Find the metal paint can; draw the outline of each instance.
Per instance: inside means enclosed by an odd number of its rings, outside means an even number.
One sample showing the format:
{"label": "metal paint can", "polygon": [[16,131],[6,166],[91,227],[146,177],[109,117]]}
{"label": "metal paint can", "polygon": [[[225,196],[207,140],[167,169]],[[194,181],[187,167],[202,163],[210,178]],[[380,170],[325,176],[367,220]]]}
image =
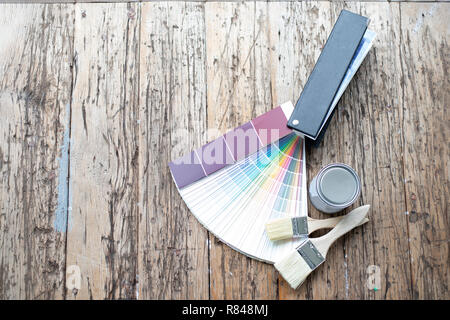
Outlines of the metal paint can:
{"label": "metal paint can", "polygon": [[360,194],[361,187],[361,183],[358,175],[353,168],[345,164],[339,163],[334,163],[323,167],[313,179],[310,184],[309,189],[310,202],[320,211],[327,213],[334,213],[342,210],[348,207],[356,201]]}

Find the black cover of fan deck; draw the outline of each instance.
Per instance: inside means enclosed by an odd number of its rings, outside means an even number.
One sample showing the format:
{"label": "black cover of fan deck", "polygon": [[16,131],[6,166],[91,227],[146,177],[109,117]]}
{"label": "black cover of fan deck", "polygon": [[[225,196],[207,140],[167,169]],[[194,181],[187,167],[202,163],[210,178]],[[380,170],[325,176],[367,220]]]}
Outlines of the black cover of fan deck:
{"label": "black cover of fan deck", "polygon": [[[324,135],[319,133],[323,122],[327,121],[326,116],[354,55],[363,37],[369,23],[369,19],[360,15],[350,12],[346,10],[342,10],[307,82],[297,102],[294,110],[286,126],[313,140]],[[322,133],[326,130],[327,124],[323,128]]]}

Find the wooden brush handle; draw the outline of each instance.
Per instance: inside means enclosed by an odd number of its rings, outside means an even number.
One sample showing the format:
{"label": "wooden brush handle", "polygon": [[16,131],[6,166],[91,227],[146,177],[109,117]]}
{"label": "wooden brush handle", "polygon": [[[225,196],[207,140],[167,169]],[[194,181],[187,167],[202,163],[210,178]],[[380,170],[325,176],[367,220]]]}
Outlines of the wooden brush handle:
{"label": "wooden brush handle", "polygon": [[308,218],[308,231],[310,234],[315,231],[321,229],[326,229],[335,227],[339,221],[340,222],[342,220],[343,216],[339,216],[339,217],[330,218],[326,219],[316,219]]}
{"label": "wooden brush handle", "polygon": [[316,239],[310,239],[325,258],[328,250],[335,240],[348,232],[357,226],[366,218],[370,205],[366,205],[357,208],[351,211],[350,213],[343,217],[341,221],[336,225],[337,226],[325,235]]}
{"label": "wooden brush handle", "polygon": [[[318,230],[323,229],[330,229],[335,227],[345,216],[341,216],[337,217],[324,219],[318,219],[308,218],[308,233],[310,234]],[[361,225],[369,221],[370,220],[366,218],[359,224]]]}

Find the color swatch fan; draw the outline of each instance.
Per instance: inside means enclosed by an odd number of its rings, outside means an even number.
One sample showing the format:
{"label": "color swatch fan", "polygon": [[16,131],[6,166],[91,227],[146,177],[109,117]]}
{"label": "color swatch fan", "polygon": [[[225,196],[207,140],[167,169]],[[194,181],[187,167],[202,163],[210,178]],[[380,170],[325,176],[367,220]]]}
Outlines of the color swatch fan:
{"label": "color swatch fan", "polygon": [[[251,257],[271,263],[279,259],[302,243],[306,237],[301,237],[292,240],[270,241],[265,231],[265,224],[270,220],[287,217],[307,217],[307,196],[305,170],[304,140],[286,126],[295,109],[292,102],[288,102],[256,118],[196,150],[169,164],[172,176],[182,197],[192,212],[203,225],[219,239],[235,249]],[[376,34],[365,28],[368,23],[364,22],[365,32],[354,54],[329,108],[324,115],[324,120],[317,129],[321,130],[331,115],[340,98],[370,49]],[[308,123],[299,118],[298,125]],[[300,130],[295,130],[303,136]]]}
{"label": "color swatch fan", "polygon": [[302,240],[272,242],[265,233],[265,223],[271,219],[283,217],[307,216],[304,140],[287,128],[286,123],[293,109],[292,103],[287,103],[262,115],[170,164],[171,171],[180,193],[190,210],[205,227],[223,242],[250,257],[272,263],[297,246]]}

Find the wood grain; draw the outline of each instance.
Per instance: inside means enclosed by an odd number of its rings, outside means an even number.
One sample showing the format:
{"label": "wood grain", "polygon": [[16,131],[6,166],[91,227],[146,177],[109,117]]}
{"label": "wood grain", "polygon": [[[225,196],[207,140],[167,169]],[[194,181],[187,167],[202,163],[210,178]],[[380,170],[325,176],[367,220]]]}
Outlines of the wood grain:
{"label": "wood grain", "polygon": [[403,83],[402,89],[404,118],[401,126],[404,132],[404,164],[406,193],[405,197],[408,215],[411,258],[413,299],[449,299],[449,204],[448,200],[449,188],[449,150],[448,146],[449,120],[447,109],[450,99],[449,86],[450,88],[449,72],[450,60],[448,46],[450,39],[450,29],[448,23],[450,4],[423,4],[417,5],[401,4],[401,76]]}
{"label": "wood grain", "polygon": [[[407,226],[403,196],[401,157],[402,137],[398,129],[401,120],[402,112],[397,99],[400,85],[400,81],[397,75],[400,68],[399,57],[399,10],[397,4],[347,4],[345,8],[371,17],[370,28],[378,33],[376,43],[344,95],[320,148],[309,148],[307,162],[309,182],[322,166],[331,162],[342,162],[352,165],[359,173],[363,184],[362,195],[357,205],[368,203],[372,205],[369,223],[340,240],[330,251],[328,260],[321,268],[311,275],[306,284],[295,293],[286,286],[280,287],[280,296],[287,298],[351,299],[358,298],[374,299],[410,297],[409,264]],[[367,269],[371,265],[380,266],[383,286],[376,291],[370,290],[366,287]],[[342,4],[332,4],[329,20],[334,21],[342,8]],[[397,81],[397,86],[386,83],[385,78]],[[318,215],[317,211],[310,207],[310,213],[314,218]],[[386,92],[382,95],[369,94],[368,87],[373,92]],[[384,207],[389,207],[391,212],[386,213]]]}
{"label": "wood grain", "polygon": [[70,64],[72,53],[73,7],[64,5],[51,6],[41,5],[30,6],[16,5],[0,5],[0,86],[0,178],[0,299],[60,299],[64,297],[65,254],[66,233],[64,228],[56,230],[55,224],[65,226],[67,216],[66,195],[57,193],[67,185],[67,173],[63,169],[61,158],[64,151],[64,136],[69,124],[71,76]]}
{"label": "wood grain", "polygon": [[[140,2],[144,3],[147,2],[154,2],[154,0],[0,0],[0,3],[73,3],[115,3],[120,2],[125,3]],[[449,2],[449,0],[390,0],[393,2]],[[219,2],[220,0],[189,0],[189,2],[198,2],[202,3],[209,2]],[[263,1],[261,0],[257,0],[254,2],[283,2],[279,0],[267,0]],[[222,0],[224,2],[239,2],[243,0]],[[369,2],[389,2],[389,0],[373,0]],[[345,2],[363,2],[365,1],[353,0]],[[323,2],[330,2],[330,0],[317,0]],[[299,0],[299,2],[306,2],[310,0]],[[167,2],[176,1],[180,1],[178,0],[167,0]],[[290,2],[290,0],[285,0],[284,2]]]}
{"label": "wood grain", "polygon": [[[31,3],[36,4],[34,3],[43,4],[52,4],[65,3],[69,4],[84,3],[124,3],[143,2],[139,0],[0,0],[0,3]],[[147,0],[150,1],[152,0]]]}
{"label": "wood grain", "polygon": [[205,143],[206,113],[206,54],[204,32],[204,6],[200,3],[168,3],[147,3],[142,6],[140,64],[140,82],[141,90],[139,114],[140,125],[139,132],[140,146],[139,171],[140,191],[139,199],[140,207],[139,242],[139,299],[209,299],[208,239],[207,232],[188,210],[181,198],[171,178],[168,163],[189,151]]}
{"label": "wood grain", "polygon": [[[277,104],[289,100],[296,102],[312,70],[333,25],[330,16],[330,4],[325,2],[279,3],[269,3],[269,10],[270,46],[272,90],[272,95]],[[319,155],[313,154],[308,148],[306,154],[306,164],[309,181],[321,166],[321,163],[329,163],[336,153],[338,144],[334,135],[327,135],[324,143],[331,152],[324,152]],[[279,276],[279,299],[299,299],[312,298],[311,285],[311,280],[307,279],[305,283],[296,291],[292,290],[288,284]],[[321,216],[308,202],[308,213],[311,218],[326,218],[325,214]],[[330,261],[344,258],[336,256],[336,252],[331,250],[328,257]],[[321,272],[322,268],[314,273]]]}
{"label": "wood grain", "polygon": [[[211,140],[221,133],[242,124],[274,107],[270,87],[269,50],[267,38],[267,5],[263,3],[232,3],[219,2],[206,4],[206,29],[208,80],[208,140]],[[277,299],[277,276],[272,266],[250,259],[226,246],[211,235],[210,265],[211,269],[211,299]]]}
{"label": "wood grain", "polygon": [[138,122],[139,62],[137,53],[139,44],[139,7],[134,4],[90,4],[75,6],[75,63],[72,114],[70,162],[70,191],[72,199],[72,223],[68,233],[67,252],[67,266],[75,265],[80,268],[82,278],[80,289],[74,288],[68,292],[67,299],[107,299],[136,298],[138,206]]}
{"label": "wood grain", "polygon": [[[0,139],[0,299],[316,299],[449,299],[448,142],[449,119],[445,109],[449,100],[448,3],[361,2],[195,1],[186,2],[104,3],[0,5]],[[327,261],[296,291],[292,290],[271,266],[248,258],[219,242],[198,223],[179,196],[168,169],[169,161],[287,100],[296,101],[342,7],[371,18],[370,28],[378,32],[375,44],[347,90],[319,148],[307,147],[308,182],[324,164],[339,161],[353,166],[362,179],[362,196],[354,206],[371,203],[370,222],[337,241],[328,252]],[[368,266],[380,266],[381,286],[375,291],[367,287]],[[81,285],[75,289],[71,287],[74,266],[81,269]],[[309,205],[309,215],[314,218],[329,218]]]}
{"label": "wood grain", "polygon": [[[402,163],[403,133],[400,128],[403,117],[400,75],[401,71],[400,56],[400,19],[399,4],[389,4],[375,5],[368,3],[361,3],[359,13],[371,17],[370,28],[377,32],[377,37],[373,47],[342,101],[336,120],[343,124],[340,140],[342,159],[356,169],[360,176],[363,187],[360,204],[371,203],[370,222],[345,243],[346,265],[348,277],[346,298],[354,299],[360,297],[368,299],[407,299],[411,298],[409,251],[406,210],[404,199],[404,191]],[[368,269],[372,265],[379,267],[380,285],[376,290],[370,290],[365,282],[369,277]]]}

